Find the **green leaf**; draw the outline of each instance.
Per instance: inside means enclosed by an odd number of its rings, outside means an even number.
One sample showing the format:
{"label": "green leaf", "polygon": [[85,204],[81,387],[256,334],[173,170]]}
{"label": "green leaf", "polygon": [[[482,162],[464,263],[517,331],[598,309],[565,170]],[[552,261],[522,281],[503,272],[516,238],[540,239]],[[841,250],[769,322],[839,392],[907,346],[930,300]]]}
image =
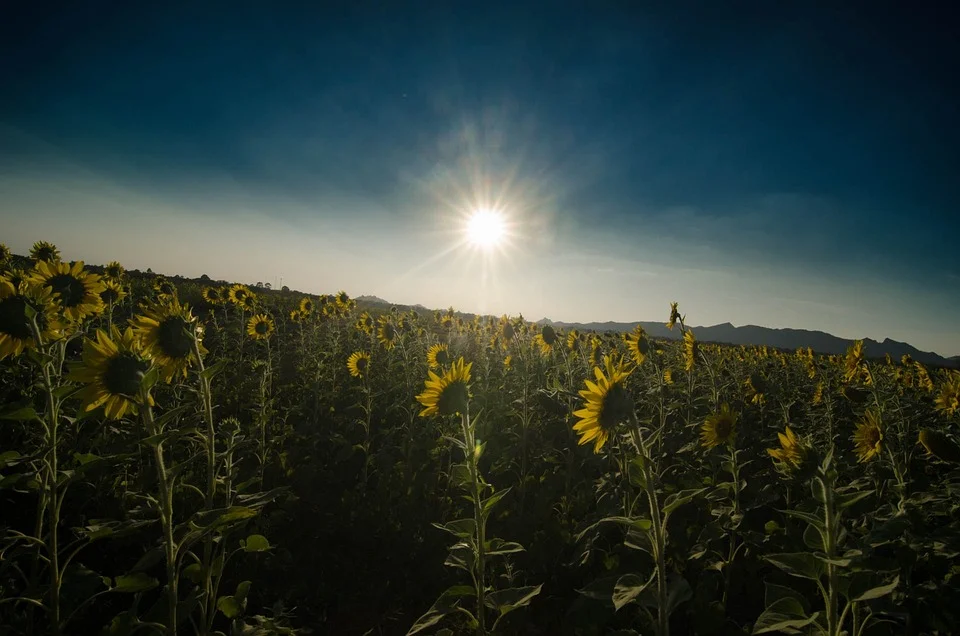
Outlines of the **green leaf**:
{"label": "green leaf", "polygon": [[465,539],[472,539],[476,534],[476,522],[472,519],[466,518],[448,522],[444,524],[431,524],[437,528],[443,530],[458,538]]}
{"label": "green leaf", "polygon": [[110,591],[121,593],[135,593],[147,591],[156,588],[159,584],[158,580],[141,572],[119,576],[114,579],[114,584]]}
{"label": "green leaf", "polygon": [[494,507],[502,498],[507,495],[512,488],[507,488],[493,494],[482,502],[482,514],[484,518],[488,517]]}
{"label": "green leaf", "polygon": [[823,519],[813,514],[797,510],[778,510],[786,516],[801,519],[816,528],[822,533],[825,531],[825,527]]}
{"label": "green leaf", "polygon": [[271,546],[268,540],[265,536],[258,534],[252,534],[243,542],[241,544],[245,552],[264,552],[270,550]]}
{"label": "green leaf", "polygon": [[461,598],[474,596],[476,592],[472,586],[462,585],[455,585],[444,591],[429,610],[417,620],[407,633],[408,636],[418,633],[436,624],[446,616],[457,609]]}
{"label": "green leaf", "polygon": [[848,508],[868,497],[873,494],[873,490],[868,490],[866,491],[842,494],[838,494],[836,497],[836,504],[840,510]]}
{"label": "green leaf", "polygon": [[632,573],[621,576],[617,581],[612,594],[612,601],[616,610],[620,609],[624,606],[634,601],[655,579],[655,571],[645,583],[638,575]]}
{"label": "green leaf", "polygon": [[850,584],[849,599],[852,602],[860,602],[880,598],[893,592],[899,586],[899,575],[895,576],[893,580],[888,584],[867,588],[868,582],[873,576],[856,576],[856,574]]}
{"label": "green leaf", "polygon": [[201,584],[202,572],[202,567],[200,563],[192,563],[182,570],[182,576],[193,583],[197,585]]}
{"label": "green leaf", "polygon": [[692,489],[682,490],[667,497],[664,502],[663,509],[664,516],[668,515],[681,506],[691,501],[696,497],[709,489],[707,488],[700,488],[698,489]]}
{"label": "green leaf", "polygon": [[823,538],[818,528],[813,525],[808,524],[805,529],[803,535],[804,544],[809,548],[816,551],[824,551],[824,545]]}
{"label": "green leaf", "polygon": [[540,593],[542,585],[497,590],[485,596],[485,605],[490,608],[499,612],[501,617],[514,610],[528,605],[534,597]]}
{"label": "green leaf", "polygon": [[521,552],[525,551],[525,549],[520,543],[505,541],[495,537],[486,543],[486,553],[488,556],[499,555]]}
{"label": "green leaf", "polygon": [[26,407],[14,408],[0,412],[0,419],[19,421],[28,421],[33,420],[38,421],[42,421],[33,407],[28,406]]}
{"label": "green leaf", "polygon": [[765,605],[769,607],[778,601],[785,598],[790,598],[795,600],[801,605],[804,615],[810,610],[809,603],[803,595],[789,587],[779,585],[770,583],[765,583]]}
{"label": "green leaf", "polygon": [[802,553],[785,553],[768,555],[763,558],[786,573],[796,577],[805,578],[813,580],[819,580],[824,571],[823,563],[812,554]]}
{"label": "green leaf", "polygon": [[819,612],[807,617],[802,604],[794,597],[785,597],[779,599],[767,607],[754,623],[752,634],[760,634],[783,631],[789,629],[799,629],[812,623],[819,617]]}
{"label": "green leaf", "polygon": [[683,603],[693,598],[693,591],[690,585],[682,575],[670,572],[667,578],[667,611],[668,615],[672,615],[675,610]]}
{"label": "green leaf", "polygon": [[240,615],[242,608],[240,603],[232,596],[223,596],[217,599],[217,609],[224,614],[227,618],[232,619]]}

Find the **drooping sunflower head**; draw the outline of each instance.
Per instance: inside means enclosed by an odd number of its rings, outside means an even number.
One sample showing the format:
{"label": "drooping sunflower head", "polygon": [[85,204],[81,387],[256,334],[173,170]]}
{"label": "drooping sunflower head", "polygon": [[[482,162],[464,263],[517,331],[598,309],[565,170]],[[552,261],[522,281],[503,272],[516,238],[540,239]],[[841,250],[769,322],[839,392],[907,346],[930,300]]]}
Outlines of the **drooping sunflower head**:
{"label": "drooping sunflower head", "polygon": [[244,298],[252,292],[244,285],[240,284],[233,284],[228,291],[228,298],[231,303],[237,306],[241,306]]}
{"label": "drooping sunflower head", "polygon": [[427,362],[430,369],[441,369],[450,363],[450,359],[448,345],[444,343],[436,343],[429,348],[427,352]]}
{"label": "drooping sunflower head", "polygon": [[202,295],[204,300],[211,305],[219,305],[225,301],[225,300],[222,288],[214,286],[208,286],[203,289]]}
{"label": "drooping sunflower head", "polygon": [[633,331],[625,336],[627,347],[634,362],[638,365],[643,363],[649,351],[649,342],[642,326],[638,324]]}
{"label": "drooping sunflower head", "polygon": [[104,268],[104,274],[106,277],[115,281],[120,281],[123,277],[125,273],[125,268],[117,261],[110,261]]}
{"label": "drooping sunflower head", "polygon": [[356,351],[349,356],[347,362],[347,367],[351,376],[360,378],[365,376],[369,369],[370,361],[370,357],[369,353],[361,351]]}
{"label": "drooping sunflower head", "polygon": [[853,436],[854,449],[860,463],[866,462],[881,453],[883,437],[880,414],[877,410],[871,408],[865,411],[863,420],[858,423]]}
{"label": "drooping sunflower head", "polygon": [[108,279],[103,281],[104,290],[100,294],[101,301],[108,306],[112,306],[118,304],[127,296],[127,292],[121,283],[114,279]]}
{"label": "drooping sunflower head", "polygon": [[757,372],[752,372],[744,382],[744,387],[747,397],[750,399],[751,403],[760,405],[765,403],[766,382],[763,376]]}
{"label": "drooping sunflower head", "polygon": [[693,331],[688,328],[684,333],[683,343],[684,347],[684,353],[685,369],[689,372],[693,370],[699,350],[699,344],[696,340]]}
{"label": "drooping sunflower head", "polygon": [[622,358],[615,360],[609,356],[603,356],[604,368],[594,367],[595,381],[585,380],[586,389],[579,392],[585,403],[584,408],[572,413],[578,420],[573,427],[580,437],[579,444],[583,445],[592,441],[594,445],[594,452],[598,454],[619,425],[633,417],[634,407],[633,399],[625,386],[626,379],[632,371],[625,364]]}
{"label": "drooping sunflower head", "polygon": [[75,262],[72,266],[62,262],[38,261],[34,270],[29,276],[32,283],[50,289],[58,308],[66,318],[74,322],[79,322],[87,317],[100,313],[104,307],[100,295],[105,289],[99,276],[84,270],[84,265],[82,261]]}
{"label": "drooping sunflower head", "polygon": [[863,340],[857,340],[848,348],[844,362],[844,377],[847,382],[853,382],[861,375],[865,357]]}
{"label": "drooping sunflower head", "polygon": [[83,403],[83,410],[89,412],[103,405],[107,419],[120,419],[128,412],[137,413],[138,406],[143,406],[145,399],[152,407],[153,401],[149,394],[144,398],[147,372],[152,368],[149,356],[142,350],[142,346],[133,329],[129,328],[122,334],[114,327],[110,335],[98,329],[95,340],[85,338],[82,361],[71,369],[70,379],[86,385],[79,395]]}
{"label": "drooping sunflower head", "polygon": [[12,258],[12,252],[9,247],[4,244],[0,243],[0,267],[4,267]]}
{"label": "drooping sunflower head", "polygon": [[732,443],[736,435],[737,414],[731,411],[729,404],[723,403],[719,412],[709,415],[705,420],[701,428],[701,444],[708,449],[723,445],[728,445]]}
{"label": "drooping sunflower head", "polygon": [[428,378],[425,382],[424,391],[415,397],[424,407],[419,416],[425,417],[434,415],[447,416],[467,412],[470,398],[469,388],[471,363],[465,363],[464,359],[460,356],[442,376],[428,370]]}
{"label": "drooping sunflower head", "polygon": [[945,434],[929,429],[925,428],[920,431],[918,441],[925,448],[929,455],[950,463],[960,463],[960,447]]}
{"label": "drooping sunflower head", "polygon": [[267,340],[271,335],[275,327],[273,320],[265,314],[255,314],[247,321],[247,334],[252,338],[256,340]]}
{"label": "drooping sunflower head", "polygon": [[500,320],[500,332],[506,342],[508,343],[512,341],[516,332],[513,324],[507,316],[503,316]]}
{"label": "drooping sunflower head", "polygon": [[949,376],[940,388],[940,392],[935,401],[936,408],[944,413],[948,417],[960,412],[960,371],[952,371]]}
{"label": "drooping sunflower head", "polygon": [[32,310],[42,341],[48,341],[59,337],[61,327],[56,315],[50,290],[24,281],[15,283],[5,276],[0,276],[0,359],[19,356],[24,350],[33,348],[37,345],[34,335],[32,322],[28,315],[28,309]]}
{"label": "drooping sunflower head", "polygon": [[572,329],[567,335],[566,340],[566,346],[568,350],[572,351],[576,350],[580,342],[580,333],[576,329]]}
{"label": "drooping sunflower head", "polygon": [[308,315],[313,312],[314,308],[314,302],[311,298],[307,297],[302,297],[299,303],[299,309],[304,315]]}
{"label": "drooping sunflower head", "polygon": [[934,384],[925,366],[918,361],[914,361],[914,366],[917,384],[918,387],[928,392],[932,392],[934,389]]}
{"label": "drooping sunflower head", "polygon": [[672,330],[675,326],[678,319],[681,319],[678,309],[678,302],[671,302],[670,313],[669,319],[666,325],[668,329]]}
{"label": "drooping sunflower head", "polygon": [[388,350],[393,349],[396,343],[398,332],[390,317],[385,315],[380,317],[377,332],[377,340]]}
{"label": "drooping sunflower head", "polygon": [[54,244],[44,241],[36,241],[31,248],[30,256],[36,263],[45,262],[58,262],[61,258],[59,250]]}
{"label": "drooping sunflower head", "polygon": [[166,301],[150,305],[142,315],[134,317],[131,321],[135,334],[139,338],[146,353],[154,359],[164,380],[169,383],[176,377],[186,377],[188,368],[198,362],[194,348],[195,340],[201,356],[206,353],[196,329],[197,323],[188,306],[181,305],[175,297]]}
{"label": "drooping sunflower head", "polygon": [[786,425],[784,433],[778,433],[780,448],[771,448],[767,449],[768,454],[772,457],[779,470],[786,473],[791,473],[800,469],[808,457],[811,449],[809,445],[795,434],[790,427]]}

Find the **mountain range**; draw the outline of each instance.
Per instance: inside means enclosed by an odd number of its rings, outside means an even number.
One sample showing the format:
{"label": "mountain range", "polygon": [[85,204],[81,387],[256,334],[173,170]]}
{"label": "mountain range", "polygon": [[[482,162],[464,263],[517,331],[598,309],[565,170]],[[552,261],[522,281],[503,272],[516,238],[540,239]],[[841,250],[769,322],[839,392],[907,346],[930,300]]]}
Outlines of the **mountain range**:
{"label": "mountain range", "polygon": [[[790,350],[809,347],[819,354],[844,354],[853,341],[820,331],[786,328],[770,328],[753,325],[735,326],[728,322],[711,326],[691,327],[698,340],[723,344],[767,346]],[[881,358],[888,354],[896,361],[906,354],[926,365],[960,368],[960,356],[946,358],[935,353],[922,351],[909,344],[887,338],[881,342],[868,338],[864,338],[865,353],[872,358]],[[639,323],[649,335],[659,338],[674,339],[679,338],[679,329],[669,330],[662,322],[634,322],[628,323],[608,322],[574,323],[555,322],[544,318],[537,324],[548,324],[565,329],[624,332],[631,331]]]}

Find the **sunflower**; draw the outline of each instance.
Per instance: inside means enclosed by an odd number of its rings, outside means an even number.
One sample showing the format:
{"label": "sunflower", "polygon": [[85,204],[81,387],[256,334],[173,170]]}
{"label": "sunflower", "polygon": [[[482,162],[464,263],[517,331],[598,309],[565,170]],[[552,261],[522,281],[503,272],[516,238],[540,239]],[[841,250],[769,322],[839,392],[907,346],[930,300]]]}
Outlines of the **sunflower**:
{"label": "sunflower", "polygon": [[427,362],[430,369],[439,369],[448,364],[450,360],[448,345],[444,343],[438,343],[431,346],[427,352]]}
{"label": "sunflower", "polygon": [[925,428],[920,431],[918,441],[927,451],[929,455],[950,463],[960,463],[960,448],[948,437],[944,434]]}
{"label": "sunflower", "polygon": [[632,358],[637,365],[641,365],[644,361],[649,350],[649,342],[642,326],[637,324],[632,332],[625,336],[625,342]]}
{"label": "sunflower", "polygon": [[556,331],[551,325],[547,324],[542,327],[541,332],[534,337],[533,342],[539,346],[543,355],[547,355],[551,353],[558,340],[558,335]]}
{"label": "sunflower", "polygon": [[865,358],[863,340],[857,340],[848,348],[844,362],[844,367],[845,373],[844,378],[846,382],[854,382],[861,373]]}
{"label": "sunflower", "polygon": [[420,413],[421,417],[436,415],[446,416],[466,412],[469,404],[469,383],[471,378],[470,371],[473,363],[465,363],[461,357],[452,363],[451,367],[441,376],[429,370],[423,393],[416,396],[417,401],[421,403],[424,408]]}
{"label": "sunflower", "polygon": [[765,403],[766,380],[758,373],[754,372],[744,381],[744,386],[747,396],[753,404],[761,405]]}
{"label": "sunflower", "polygon": [[673,384],[672,370],[666,368],[663,372],[663,380],[664,384],[669,385]]}
{"label": "sunflower", "polygon": [[706,448],[710,449],[720,445],[729,444],[732,442],[736,434],[737,414],[731,411],[728,404],[723,403],[719,412],[708,416],[705,420],[701,428],[701,444]]}
{"label": "sunflower", "polygon": [[634,405],[632,397],[624,386],[626,379],[632,371],[625,366],[622,357],[615,362],[610,356],[604,356],[603,360],[606,373],[599,367],[593,368],[596,382],[585,380],[586,389],[578,391],[585,401],[585,408],[572,413],[579,421],[572,427],[580,435],[579,446],[594,441],[594,453],[599,453],[607,441],[617,425],[629,419],[633,414]]}
{"label": "sunflower", "polygon": [[567,334],[566,341],[566,346],[568,350],[572,351],[576,350],[576,349],[579,344],[581,337],[580,333],[575,329],[573,329]]}
{"label": "sunflower", "polygon": [[125,268],[117,261],[110,261],[104,268],[104,273],[106,277],[117,281],[121,280],[125,273]]}
{"label": "sunflower", "polygon": [[398,334],[397,329],[388,316],[381,316],[379,320],[379,326],[377,330],[377,340],[383,345],[385,349],[390,350],[395,346]]}
{"label": "sunflower", "polygon": [[234,284],[228,289],[227,296],[228,300],[235,305],[240,305],[245,297],[251,293],[249,289],[245,285],[239,284]]}
{"label": "sunflower", "polygon": [[509,343],[514,337],[516,333],[515,327],[507,316],[502,316],[500,320],[500,332],[506,342]]}
{"label": "sunflower", "polygon": [[674,328],[678,319],[682,321],[681,317],[678,310],[678,302],[671,302],[670,315],[669,320],[666,324],[667,328],[671,330]]}
{"label": "sunflower", "polygon": [[202,294],[203,299],[208,303],[212,305],[218,305],[227,300],[221,288],[213,286],[208,286],[203,289]]}
{"label": "sunflower", "polygon": [[175,285],[165,277],[161,275],[156,277],[153,282],[153,288],[159,298],[175,297],[177,293],[177,289]]}
{"label": "sunflower", "polygon": [[7,277],[0,275],[0,360],[9,357],[16,357],[26,349],[30,349],[36,347],[31,320],[27,318],[27,307],[32,308],[36,312],[35,317],[41,337],[45,342],[60,336],[60,327],[55,314],[50,289],[28,284],[22,281],[16,284]]}
{"label": "sunflower", "polygon": [[311,298],[307,297],[302,297],[299,303],[299,309],[304,315],[308,315],[313,312],[314,306],[314,302]]}
{"label": "sunflower", "polygon": [[368,372],[370,361],[370,355],[366,352],[358,351],[351,354],[348,358],[347,363],[347,367],[351,375],[359,378],[364,376]]}
{"label": "sunflower", "polygon": [[503,365],[505,369],[510,369],[512,366],[512,355],[507,355],[505,356],[503,361]]}
{"label": "sunflower", "polygon": [[783,470],[787,472],[800,468],[807,456],[809,451],[809,447],[797,437],[789,426],[785,426],[785,433],[778,433],[780,444],[780,449],[767,449],[768,453],[781,468]]}
{"label": "sunflower", "polygon": [[249,319],[247,325],[247,332],[249,336],[256,340],[267,340],[274,330],[274,323],[271,318],[264,314],[255,314]]}
{"label": "sunflower", "polygon": [[591,351],[589,361],[592,366],[598,367],[603,365],[603,355],[602,341],[596,337],[591,338]]}
{"label": "sunflower", "polygon": [[36,284],[50,289],[58,306],[66,317],[72,321],[77,322],[88,316],[100,313],[104,308],[100,295],[105,288],[98,275],[84,271],[84,264],[81,260],[71,265],[61,262],[39,261],[29,278]]}
{"label": "sunflower", "polygon": [[346,310],[351,308],[351,300],[349,296],[346,292],[341,290],[336,295],[335,299],[336,305],[342,309]]}
{"label": "sunflower", "polygon": [[824,384],[821,380],[817,385],[812,401],[813,405],[818,405],[822,403],[823,399]]}
{"label": "sunflower", "polygon": [[164,380],[169,384],[175,376],[186,377],[188,367],[198,362],[194,348],[194,338],[198,339],[199,352],[201,356],[207,352],[199,342],[199,337],[195,336],[196,330],[196,320],[187,305],[182,305],[174,298],[166,302],[150,306],[145,313],[132,319],[131,323],[146,353],[154,359]]}
{"label": "sunflower", "polygon": [[249,292],[240,300],[239,306],[245,311],[252,313],[256,311],[259,305],[259,300],[255,293]]}
{"label": "sunflower", "polygon": [[358,331],[369,334],[373,334],[376,323],[372,316],[367,312],[363,312],[357,320],[355,327]]}
{"label": "sunflower", "polygon": [[881,452],[883,436],[881,429],[880,413],[874,409],[867,409],[864,414],[864,419],[857,426],[853,436],[855,448],[855,452],[858,457],[858,462],[864,462],[869,460]]}
{"label": "sunflower", "polygon": [[960,371],[952,371],[949,376],[941,387],[939,394],[935,400],[936,409],[943,411],[946,416],[951,416],[960,410]]}
{"label": "sunflower", "polygon": [[932,392],[934,389],[934,385],[926,368],[919,362],[914,362],[914,367],[916,371],[917,386],[922,389],[928,392]]}
{"label": "sunflower", "polygon": [[695,338],[694,333],[688,328],[684,333],[683,339],[685,366],[686,371],[690,372],[693,370],[695,363],[697,354],[699,350],[699,345]]}
{"label": "sunflower", "polygon": [[912,357],[908,354],[904,354],[901,358],[901,362],[903,366],[908,367],[912,366],[913,365],[913,361]]}
{"label": "sunflower", "polygon": [[121,283],[114,279],[107,279],[103,281],[104,290],[100,294],[101,301],[108,306],[112,306],[122,301],[128,294]]}
{"label": "sunflower", "polygon": [[[144,386],[144,377],[151,367],[151,363],[133,329],[129,328],[122,334],[114,327],[110,336],[102,330],[97,330],[96,340],[84,339],[82,362],[71,370],[69,379],[86,385],[79,395],[83,403],[83,411],[89,412],[103,405],[107,419],[120,419],[128,412],[137,413],[137,407],[142,404],[142,390]],[[153,399],[148,395],[149,405],[153,407]]]}
{"label": "sunflower", "polygon": [[59,262],[61,257],[58,249],[54,244],[44,241],[36,241],[31,249],[30,256],[36,262]]}
{"label": "sunflower", "polygon": [[292,322],[297,323],[301,323],[307,317],[298,309],[294,309],[289,312],[289,317]]}
{"label": "sunflower", "polygon": [[4,266],[12,257],[12,253],[9,247],[4,244],[0,243],[0,267]]}

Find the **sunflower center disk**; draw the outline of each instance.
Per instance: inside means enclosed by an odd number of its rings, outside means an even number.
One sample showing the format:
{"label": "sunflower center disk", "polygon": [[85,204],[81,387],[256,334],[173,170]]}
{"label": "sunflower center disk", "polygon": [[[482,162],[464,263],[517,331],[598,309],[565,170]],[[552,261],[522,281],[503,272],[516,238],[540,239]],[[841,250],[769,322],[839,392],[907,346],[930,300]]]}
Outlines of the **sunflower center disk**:
{"label": "sunflower center disk", "polygon": [[86,292],[86,288],[82,281],[70,274],[59,274],[50,278],[47,284],[59,297],[64,307],[74,307],[80,305],[84,298]]}
{"label": "sunflower center disk", "polygon": [[634,406],[632,397],[629,392],[619,383],[612,386],[604,396],[601,410],[598,420],[601,427],[606,430],[610,430],[618,424],[629,419],[633,410]]}
{"label": "sunflower center disk", "polygon": [[461,412],[465,412],[468,404],[469,396],[467,387],[465,383],[458,381],[449,385],[442,390],[438,399],[438,409],[441,415],[452,415]]}
{"label": "sunflower center disk", "polygon": [[7,334],[22,341],[31,337],[31,332],[30,327],[25,315],[26,303],[20,296],[12,296],[8,298],[0,301],[0,333]]}
{"label": "sunflower center disk", "polygon": [[187,321],[179,317],[172,317],[160,322],[158,329],[158,342],[160,348],[166,356],[175,359],[182,359],[189,355],[193,347],[193,341],[189,333],[190,325]]}
{"label": "sunflower center disk", "polygon": [[132,353],[122,352],[109,361],[103,374],[103,384],[111,394],[130,396],[136,396],[140,389],[143,377],[150,365]]}

